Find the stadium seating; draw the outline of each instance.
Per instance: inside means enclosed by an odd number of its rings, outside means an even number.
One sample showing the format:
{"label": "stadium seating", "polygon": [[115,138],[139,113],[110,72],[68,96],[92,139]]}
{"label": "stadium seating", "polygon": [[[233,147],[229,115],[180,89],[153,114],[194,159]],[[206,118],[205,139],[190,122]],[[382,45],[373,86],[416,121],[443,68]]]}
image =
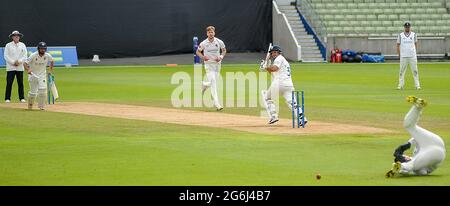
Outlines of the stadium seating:
{"label": "stadium seating", "polygon": [[405,21],[410,21],[412,25],[412,30],[420,35],[435,36],[446,36],[450,35],[450,0],[307,0],[315,11],[325,26],[328,35],[333,36],[394,36],[403,31],[403,25]]}

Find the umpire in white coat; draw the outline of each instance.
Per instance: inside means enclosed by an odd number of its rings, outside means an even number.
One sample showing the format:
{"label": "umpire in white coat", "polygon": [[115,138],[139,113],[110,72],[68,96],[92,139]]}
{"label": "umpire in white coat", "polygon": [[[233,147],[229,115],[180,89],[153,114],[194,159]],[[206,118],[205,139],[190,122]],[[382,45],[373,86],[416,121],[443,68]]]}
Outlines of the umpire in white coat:
{"label": "umpire in white coat", "polygon": [[11,97],[11,92],[13,83],[16,76],[17,78],[19,98],[21,102],[26,102],[24,97],[23,74],[24,68],[23,64],[27,57],[27,49],[25,43],[20,42],[20,38],[24,36],[18,31],[14,31],[8,36],[13,40],[6,45],[4,51],[4,58],[6,62],[6,69],[7,73],[6,78],[7,86],[6,84],[5,98],[5,102],[9,104]]}

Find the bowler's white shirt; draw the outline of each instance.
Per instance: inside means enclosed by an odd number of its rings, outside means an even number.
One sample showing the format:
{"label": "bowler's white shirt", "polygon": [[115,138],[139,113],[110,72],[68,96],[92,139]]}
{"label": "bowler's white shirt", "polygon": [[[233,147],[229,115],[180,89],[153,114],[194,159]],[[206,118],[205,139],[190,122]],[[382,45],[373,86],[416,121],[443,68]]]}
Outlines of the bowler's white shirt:
{"label": "bowler's white shirt", "polygon": [[206,63],[204,64],[219,63],[215,60],[220,56],[221,49],[225,48],[225,45],[223,41],[217,38],[214,38],[214,40],[212,42],[207,38],[199,44],[198,51],[202,52],[203,50],[203,55],[209,58],[209,60],[204,62]]}
{"label": "bowler's white shirt", "polygon": [[39,77],[45,77],[46,73],[46,69],[49,62],[53,61],[53,60],[52,56],[48,53],[46,53],[42,56],[39,55],[38,51],[37,51],[33,53],[27,58],[26,62],[29,66],[32,72]]}
{"label": "bowler's white shirt", "polygon": [[397,43],[400,43],[400,57],[416,57],[416,51],[415,44],[417,41],[417,37],[415,33],[413,32],[411,32],[407,33],[403,32],[399,34],[397,39]]}
{"label": "bowler's white shirt", "polygon": [[272,81],[278,80],[280,83],[289,85],[293,85],[291,77],[291,70],[290,65],[286,59],[281,55],[278,55],[274,60],[273,64],[272,65],[276,66],[280,69],[278,71],[270,73],[272,74]]}
{"label": "bowler's white shirt", "polygon": [[[22,63],[26,60],[27,56],[27,49],[25,44],[21,42],[16,43],[13,41],[11,42],[6,44],[4,51],[4,58],[6,62],[6,71],[24,71],[24,68]],[[18,66],[14,66],[14,61],[18,60],[20,64]]]}

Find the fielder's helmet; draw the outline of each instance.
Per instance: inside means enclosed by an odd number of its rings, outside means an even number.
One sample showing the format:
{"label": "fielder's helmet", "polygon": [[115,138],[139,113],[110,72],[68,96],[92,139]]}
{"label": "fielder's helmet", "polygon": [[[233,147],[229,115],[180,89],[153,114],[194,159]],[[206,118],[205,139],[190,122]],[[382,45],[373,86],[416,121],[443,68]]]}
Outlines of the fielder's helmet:
{"label": "fielder's helmet", "polygon": [[41,49],[42,48],[46,50],[47,50],[47,44],[44,42],[39,42],[37,48],[37,49]]}
{"label": "fielder's helmet", "polygon": [[269,52],[276,51],[280,52],[281,54],[282,50],[281,47],[277,45],[274,45],[270,50]]}

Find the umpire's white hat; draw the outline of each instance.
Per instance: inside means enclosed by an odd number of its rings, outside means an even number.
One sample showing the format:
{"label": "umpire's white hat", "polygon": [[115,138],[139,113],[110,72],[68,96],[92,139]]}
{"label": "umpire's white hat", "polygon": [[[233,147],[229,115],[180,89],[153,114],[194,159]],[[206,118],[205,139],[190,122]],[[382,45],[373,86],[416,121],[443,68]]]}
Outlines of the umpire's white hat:
{"label": "umpire's white hat", "polygon": [[23,33],[22,35],[19,31],[15,30],[17,31],[13,31],[9,36],[10,39],[12,36],[18,36],[23,37]]}

